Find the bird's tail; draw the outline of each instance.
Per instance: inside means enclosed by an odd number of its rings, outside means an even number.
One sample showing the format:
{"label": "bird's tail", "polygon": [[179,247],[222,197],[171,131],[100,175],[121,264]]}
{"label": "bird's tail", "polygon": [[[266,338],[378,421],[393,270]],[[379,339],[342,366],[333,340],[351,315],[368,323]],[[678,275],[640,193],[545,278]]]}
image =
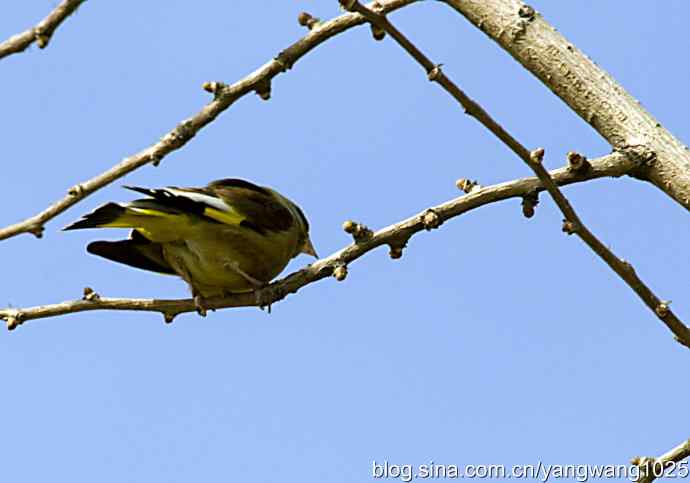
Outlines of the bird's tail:
{"label": "bird's tail", "polygon": [[70,230],[91,228],[114,227],[135,228],[133,216],[128,215],[128,209],[116,203],[110,202],[98,208],[94,211],[83,216],[82,219],[63,228],[63,230]]}
{"label": "bird's tail", "polygon": [[123,205],[110,202],[83,216],[81,220],[67,226],[62,230],[71,230],[93,228],[133,228],[149,240],[156,242],[164,242],[173,241],[185,237],[190,229],[189,215],[178,210],[169,208],[154,200],[136,200]]}

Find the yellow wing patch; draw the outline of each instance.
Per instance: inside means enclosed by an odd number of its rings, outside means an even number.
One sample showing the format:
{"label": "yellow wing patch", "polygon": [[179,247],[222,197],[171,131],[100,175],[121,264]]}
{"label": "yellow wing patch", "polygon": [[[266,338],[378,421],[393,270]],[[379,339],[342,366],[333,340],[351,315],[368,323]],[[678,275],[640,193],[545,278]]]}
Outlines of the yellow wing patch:
{"label": "yellow wing patch", "polygon": [[185,235],[185,231],[190,227],[185,223],[186,215],[174,213],[168,213],[153,209],[128,207],[127,212],[114,221],[99,226],[118,228],[133,228],[140,232],[145,238],[155,242],[164,242],[176,240]]}
{"label": "yellow wing patch", "polygon": [[141,216],[147,217],[172,218],[180,216],[176,214],[167,213],[151,209],[134,208],[128,207],[127,212],[126,212],[116,219],[108,223],[99,224],[99,227],[128,228],[139,228],[142,224],[143,220]]}
{"label": "yellow wing patch", "polygon": [[203,215],[222,223],[235,226],[240,224],[245,218],[237,213],[233,212],[222,211],[215,208],[209,207],[205,207]]}

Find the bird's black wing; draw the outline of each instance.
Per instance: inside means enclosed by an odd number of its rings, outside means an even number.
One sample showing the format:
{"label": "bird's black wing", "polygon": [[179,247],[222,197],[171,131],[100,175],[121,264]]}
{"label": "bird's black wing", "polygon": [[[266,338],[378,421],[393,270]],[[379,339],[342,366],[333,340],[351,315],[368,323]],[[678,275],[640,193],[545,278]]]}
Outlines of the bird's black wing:
{"label": "bird's black wing", "polygon": [[162,253],[161,245],[150,241],[134,229],[130,239],[117,241],[98,241],[90,243],[87,247],[88,252],[116,262],[125,264],[140,269],[166,274],[174,274],[176,273],[165,260]]}
{"label": "bird's black wing", "polygon": [[240,224],[261,234],[265,234],[270,231],[275,232],[290,230],[295,222],[292,212],[285,205],[285,201],[275,195],[271,190],[240,179],[223,179],[212,182],[205,188],[206,192],[220,199],[245,218]]}
{"label": "bird's black wing", "polygon": [[[150,196],[155,201],[155,205],[150,205],[153,200],[135,200],[129,204],[139,207],[146,208],[147,207],[173,213],[181,213],[194,214],[202,216],[207,205],[202,202],[192,199],[177,192],[174,192],[168,189],[154,189],[132,186],[122,186],[126,189]],[[194,190],[189,188],[190,192]]]}

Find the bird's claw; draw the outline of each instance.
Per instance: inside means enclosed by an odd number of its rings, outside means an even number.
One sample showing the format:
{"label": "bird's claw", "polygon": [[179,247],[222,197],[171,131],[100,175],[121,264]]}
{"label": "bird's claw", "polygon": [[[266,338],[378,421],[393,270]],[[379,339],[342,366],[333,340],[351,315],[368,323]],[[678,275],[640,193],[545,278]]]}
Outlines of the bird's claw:
{"label": "bird's claw", "polygon": [[206,307],[204,298],[200,295],[195,295],[194,298],[194,304],[197,312],[201,317],[205,317],[207,314],[207,307]]}
{"label": "bird's claw", "polygon": [[255,288],[254,292],[256,304],[261,309],[267,308],[268,313],[271,314],[271,305],[275,299],[275,291],[271,286],[267,284],[263,284],[261,287]]}

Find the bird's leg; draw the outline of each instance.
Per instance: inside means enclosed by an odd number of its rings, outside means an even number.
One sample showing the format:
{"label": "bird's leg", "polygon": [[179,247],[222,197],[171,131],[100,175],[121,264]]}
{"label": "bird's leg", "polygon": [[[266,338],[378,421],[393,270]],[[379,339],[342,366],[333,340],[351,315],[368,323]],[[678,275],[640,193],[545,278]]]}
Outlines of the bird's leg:
{"label": "bird's leg", "polygon": [[278,297],[275,289],[271,285],[267,284],[263,287],[254,290],[256,304],[262,311],[265,307],[268,313],[271,314],[271,308],[272,304]]}
{"label": "bird's leg", "polygon": [[243,278],[256,290],[260,289],[266,286],[267,284],[253,277],[242,270],[239,265],[236,261],[229,261],[224,264],[225,268],[229,269]]}
{"label": "bird's leg", "polygon": [[189,287],[193,297],[196,310],[199,315],[203,317],[207,316],[207,309],[204,298],[195,287],[190,273],[183,261],[180,257],[171,257],[176,262],[171,264],[180,277],[186,281]]}
{"label": "bird's leg", "polygon": [[207,314],[207,308],[205,304],[205,299],[199,293],[195,293],[196,291],[192,288],[194,303],[197,313],[204,318]]}
{"label": "bird's leg", "polygon": [[197,313],[204,318],[207,314],[207,309],[204,297],[201,295],[200,291],[196,288],[192,277],[183,257],[176,252],[184,247],[184,243],[180,242],[168,244],[162,244],[162,253],[164,258],[175,272],[179,276],[187,283],[191,291]]}
{"label": "bird's leg", "polygon": [[271,310],[271,305],[274,295],[267,282],[263,282],[251,276],[242,270],[236,261],[229,261],[231,262],[226,262],[224,266],[242,277],[251,285],[254,290],[256,304],[262,309],[266,306],[270,314]]}

